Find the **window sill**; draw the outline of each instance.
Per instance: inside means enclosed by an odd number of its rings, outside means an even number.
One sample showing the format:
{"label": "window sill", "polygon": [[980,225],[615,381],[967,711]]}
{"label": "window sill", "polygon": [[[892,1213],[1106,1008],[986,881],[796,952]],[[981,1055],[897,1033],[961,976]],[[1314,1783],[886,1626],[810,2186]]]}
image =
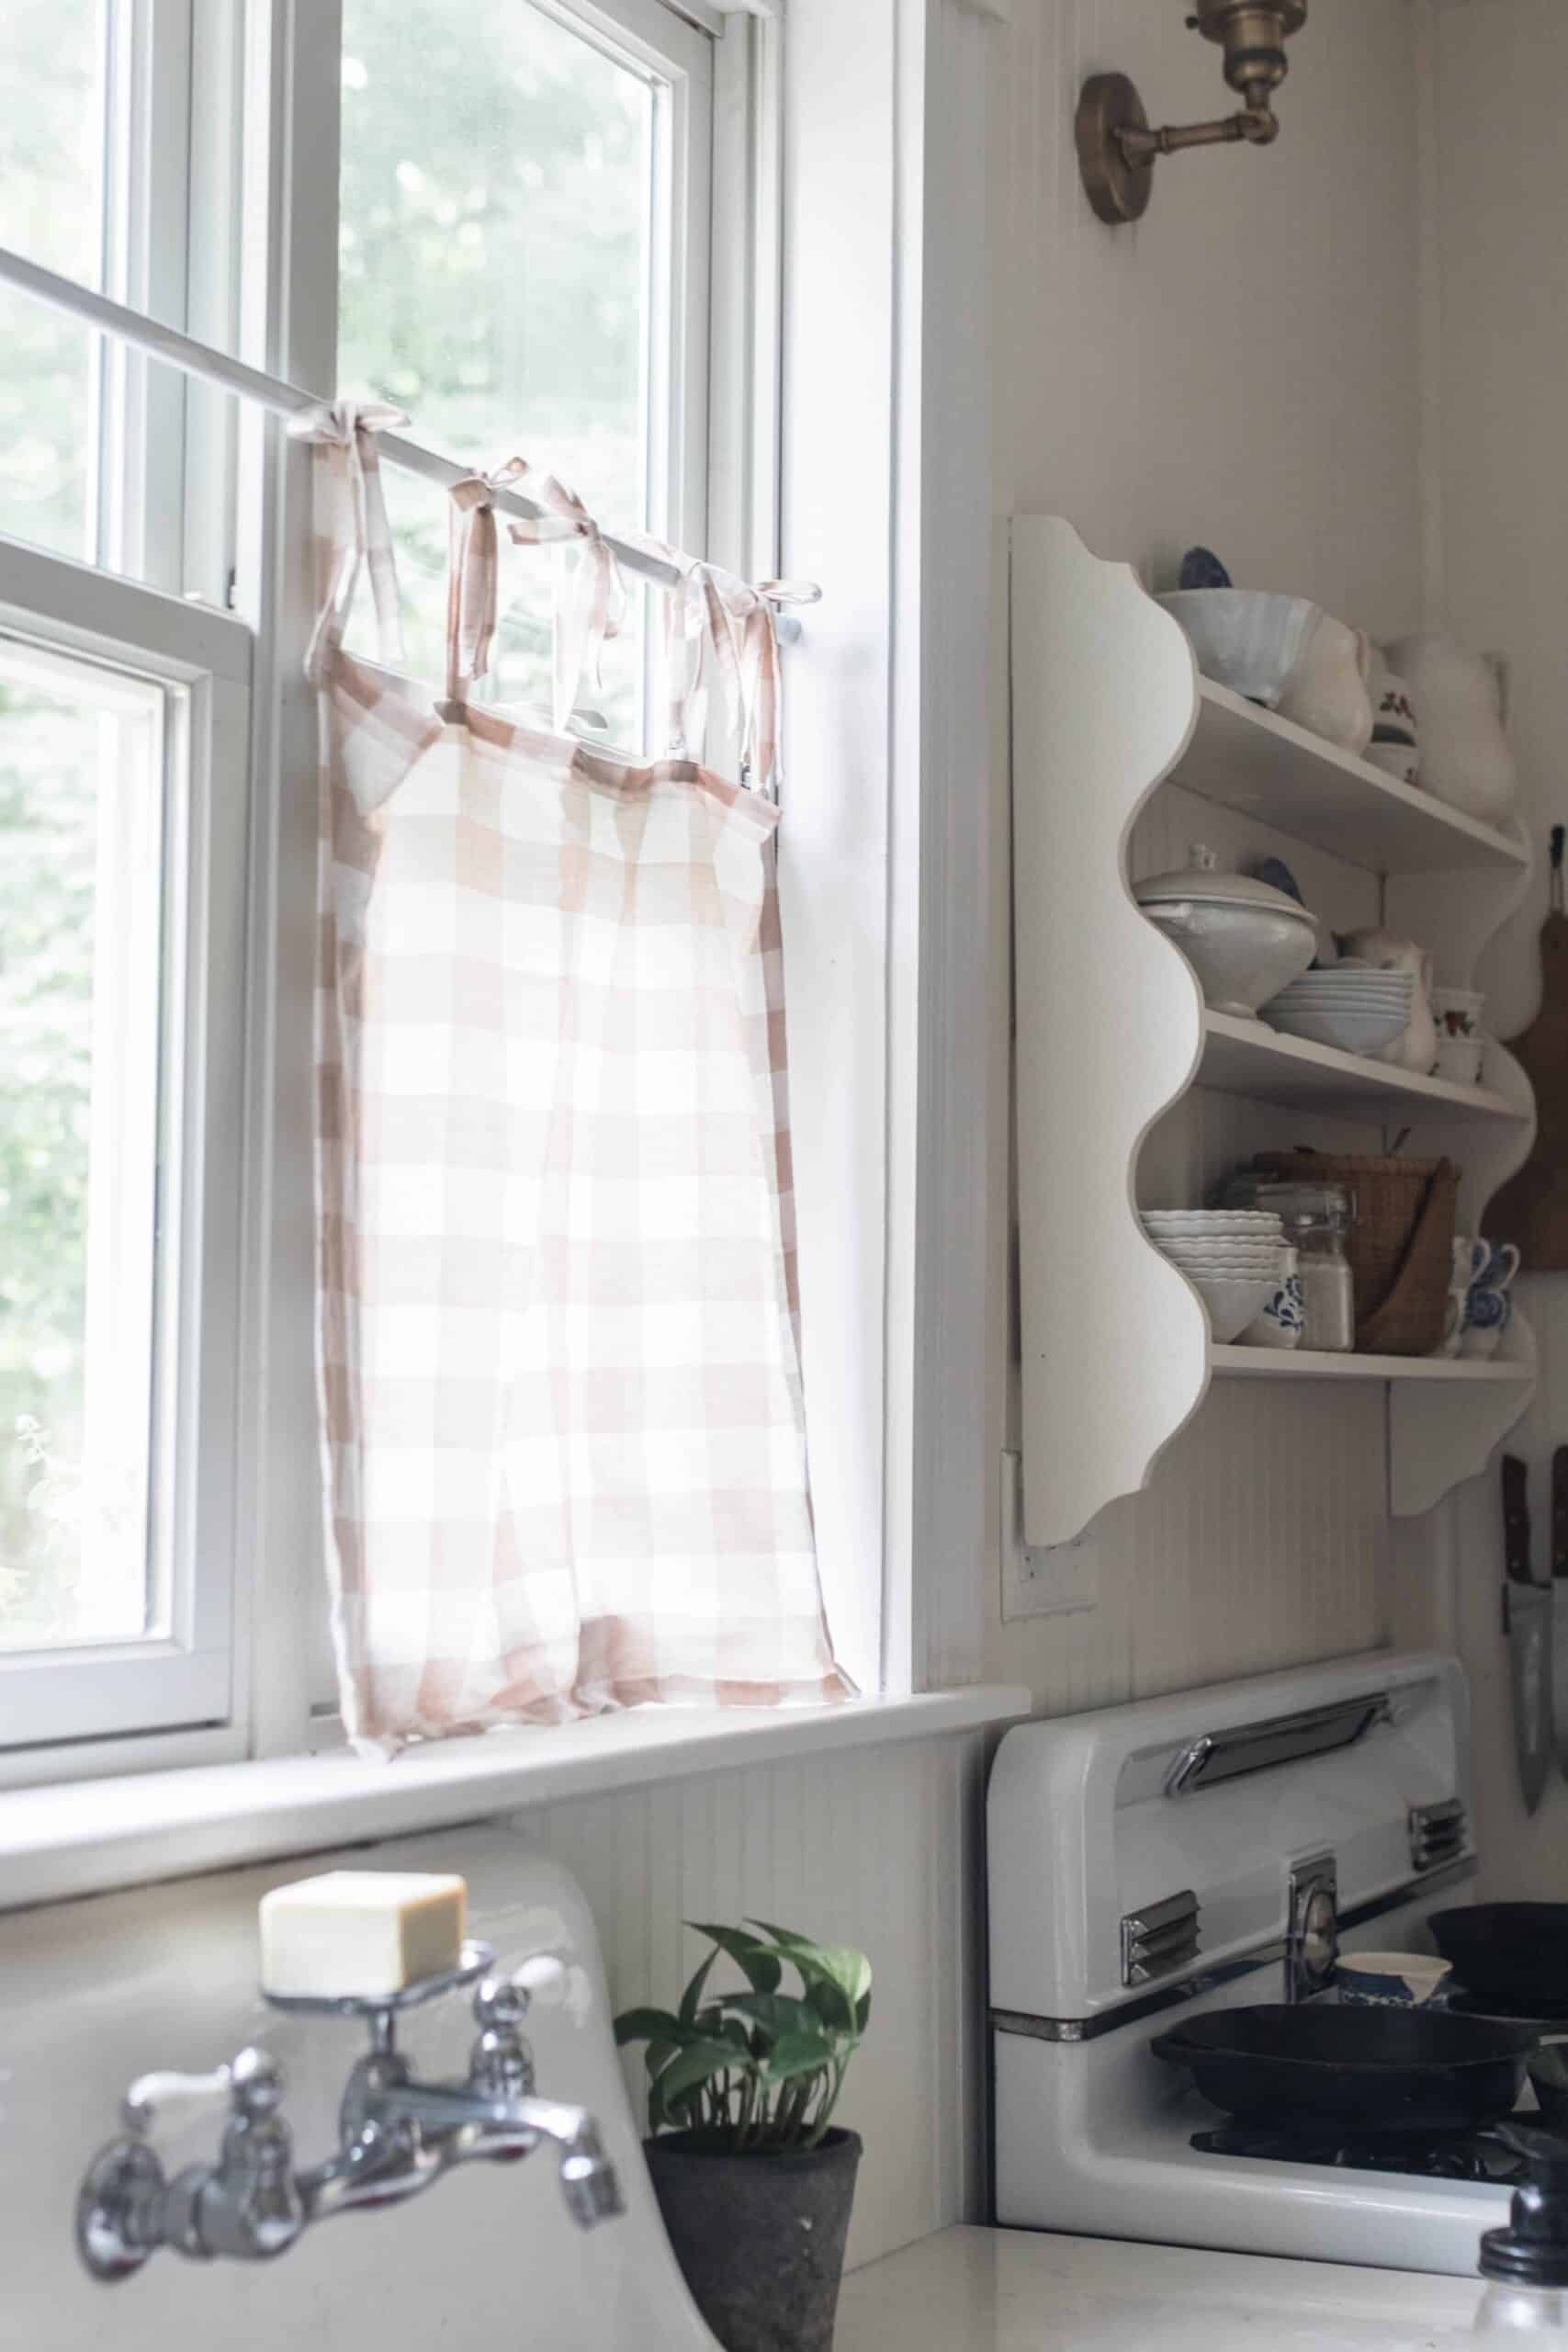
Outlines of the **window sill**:
{"label": "window sill", "polygon": [[449,1826],[520,1808],[716,1770],[729,1770],[974,1730],[1018,1719],[1031,1711],[1026,1689],[993,1685],[815,1709],[705,1712],[650,1708],[542,1731],[502,1733],[406,1754],[391,1764],[367,1763],[346,1752],[216,1766],[20,1791],[0,1799],[0,1911],[68,1899],[153,1881]]}

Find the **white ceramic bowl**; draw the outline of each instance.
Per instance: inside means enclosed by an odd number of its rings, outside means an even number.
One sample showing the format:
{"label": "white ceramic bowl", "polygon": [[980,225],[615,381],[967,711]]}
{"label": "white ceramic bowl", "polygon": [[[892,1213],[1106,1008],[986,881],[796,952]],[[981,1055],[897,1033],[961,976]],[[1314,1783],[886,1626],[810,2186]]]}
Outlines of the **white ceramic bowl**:
{"label": "white ceramic bowl", "polygon": [[1265,1008],[1264,1019],[1280,1033],[1360,1057],[1370,1056],[1400,1036],[1409,1024],[1409,1007],[1396,1005],[1383,1012],[1349,1007],[1319,1009],[1308,1006],[1281,1008],[1276,1005]]}
{"label": "white ceramic bowl", "polygon": [[1308,600],[1283,594],[1232,588],[1180,591],[1159,595],[1156,600],[1186,633],[1202,674],[1271,709],[1275,707],[1319,617],[1319,608]]}
{"label": "white ceramic bowl", "polygon": [[1196,1254],[1224,1257],[1265,1254],[1284,1245],[1282,1233],[1264,1233],[1209,1237],[1158,1234],[1149,1236],[1157,1247],[1173,1254],[1185,1255]]}
{"label": "white ceramic bowl", "polygon": [[1265,1230],[1276,1233],[1282,1230],[1282,1217],[1277,1213],[1265,1210],[1214,1210],[1141,1211],[1142,1220],[1148,1228],[1178,1232],[1198,1232],[1217,1234],[1239,1234]]}
{"label": "white ceramic bowl", "polygon": [[1280,1242],[1247,1250],[1195,1250],[1185,1251],[1164,1246],[1161,1253],[1185,1270],[1199,1269],[1206,1272],[1261,1273],[1278,1265],[1284,1244]]}
{"label": "white ceramic bowl", "polygon": [[1147,1216],[1143,1222],[1152,1242],[1277,1242],[1284,1229],[1283,1220],[1268,1209],[1218,1209],[1213,1216]]}
{"label": "white ceramic bowl", "polygon": [[1190,1277],[1203,1302],[1210,1319],[1212,1339],[1215,1344],[1227,1344],[1235,1340],[1267,1304],[1278,1283],[1273,1276],[1255,1279]]}
{"label": "white ceramic bowl", "polygon": [[1262,906],[1193,899],[1148,904],[1142,910],[1180,950],[1194,969],[1207,1004],[1213,1010],[1249,1017],[1310,965],[1318,946],[1317,928],[1309,915]]}
{"label": "white ceramic bowl", "polygon": [[1170,1265],[1179,1265],[1185,1275],[1272,1275],[1279,1267],[1279,1249],[1269,1251],[1258,1251],[1255,1259],[1179,1259],[1169,1248],[1160,1253],[1170,1261]]}
{"label": "white ceramic bowl", "polygon": [[1293,1001],[1360,1002],[1379,1005],[1393,1001],[1414,1001],[1409,976],[1401,976],[1395,984],[1380,987],[1356,981],[1347,981],[1341,984],[1325,983],[1309,975],[1293,981],[1279,993]]}

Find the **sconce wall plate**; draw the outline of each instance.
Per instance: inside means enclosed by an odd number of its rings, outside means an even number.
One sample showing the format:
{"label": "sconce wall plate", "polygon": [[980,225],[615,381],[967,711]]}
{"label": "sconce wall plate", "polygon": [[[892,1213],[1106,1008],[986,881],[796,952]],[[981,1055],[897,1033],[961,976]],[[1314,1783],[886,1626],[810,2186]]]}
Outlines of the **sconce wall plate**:
{"label": "sconce wall plate", "polygon": [[1156,158],[1196,147],[1227,143],[1270,144],[1280,129],[1270,99],[1288,69],[1284,42],[1307,20],[1307,0],[1194,0],[1198,13],[1188,17],[1188,26],[1224,47],[1225,81],[1244,98],[1240,111],[1201,123],[1151,129],[1138,93],[1128,76],[1114,72],[1089,76],[1081,89],[1074,125],[1080,173],[1092,209],[1100,220],[1114,227],[1138,219],[1148,209]]}
{"label": "sconce wall plate", "polygon": [[1153,186],[1153,157],[1133,162],[1116,134],[1124,130],[1148,130],[1148,118],[1133,81],[1122,73],[1092,74],[1082,85],[1075,124],[1076,143],[1083,184],[1095,214],[1108,224],[1118,225],[1139,219],[1147,208]]}

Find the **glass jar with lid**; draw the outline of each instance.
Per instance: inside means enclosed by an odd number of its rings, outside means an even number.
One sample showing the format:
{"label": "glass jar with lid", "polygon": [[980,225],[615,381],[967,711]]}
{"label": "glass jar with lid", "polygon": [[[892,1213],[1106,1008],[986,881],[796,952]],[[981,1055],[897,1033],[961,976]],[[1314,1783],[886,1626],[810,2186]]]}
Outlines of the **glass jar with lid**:
{"label": "glass jar with lid", "polygon": [[1342,1184],[1247,1181],[1249,1204],[1281,1216],[1284,1244],[1296,1251],[1303,1305],[1303,1327],[1299,1344],[1303,1350],[1334,1352],[1352,1351],[1355,1342],[1355,1305],[1353,1278],[1346,1246],[1353,1213],[1352,1195]]}

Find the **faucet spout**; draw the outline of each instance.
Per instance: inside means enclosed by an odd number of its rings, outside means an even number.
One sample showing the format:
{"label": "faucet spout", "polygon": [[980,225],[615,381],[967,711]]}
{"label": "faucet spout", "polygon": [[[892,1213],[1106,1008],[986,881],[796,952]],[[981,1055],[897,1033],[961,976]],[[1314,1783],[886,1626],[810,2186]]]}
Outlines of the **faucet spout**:
{"label": "faucet spout", "polygon": [[523,2094],[492,2095],[467,2085],[405,2082],[386,2093],[386,2120],[412,2127],[422,2141],[443,2140],[452,2148],[450,2161],[525,2155],[546,2142],[557,2148],[561,2189],[573,2221],[585,2231],[626,2211],[616,2168],[605,2154],[595,2119],[581,2108]]}

